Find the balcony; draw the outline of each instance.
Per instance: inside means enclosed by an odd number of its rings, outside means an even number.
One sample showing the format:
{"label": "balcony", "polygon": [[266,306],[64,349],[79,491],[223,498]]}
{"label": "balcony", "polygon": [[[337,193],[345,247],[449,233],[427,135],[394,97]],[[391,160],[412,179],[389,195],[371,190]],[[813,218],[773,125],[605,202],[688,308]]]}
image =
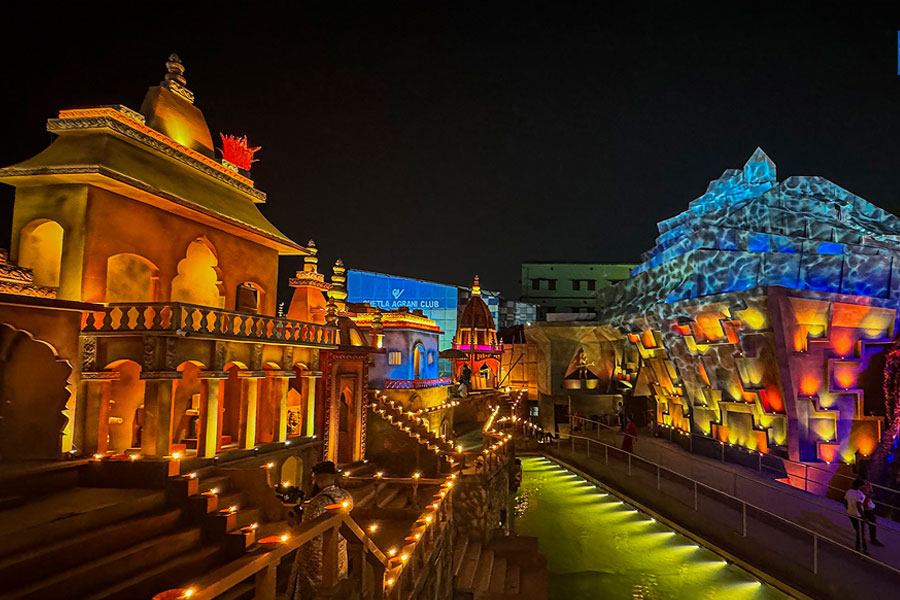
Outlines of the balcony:
{"label": "balcony", "polygon": [[388,379],[384,379],[384,389],[423,389],[451,385],[451,378],[438,378],[436,379],[416,379],[412,380]]}
{"label": "balcony", "polygon": [[458,350],[465,351],[488,352],[503,352],[503,343],[491,344],[465,344],[454,342],[452,344],[452,348]]}
{"label": "balcony", "polygon": [[239,341],[251,341],[294,345],[330,347],[337,344],[337,328],[283,318],[259,315],[196,305],[177,303],[123,303],[108,305],[105,310],[85,313],[82,320],[82,333],[130,335],[141,334],[165,335]]}

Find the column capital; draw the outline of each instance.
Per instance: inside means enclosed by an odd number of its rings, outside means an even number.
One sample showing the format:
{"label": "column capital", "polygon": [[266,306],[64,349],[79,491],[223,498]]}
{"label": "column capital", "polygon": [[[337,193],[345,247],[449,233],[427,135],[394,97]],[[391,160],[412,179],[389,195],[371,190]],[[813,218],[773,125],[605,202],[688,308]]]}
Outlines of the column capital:
{"label": "column capital", "polygon": [[182,372],[178,371],[150,371],[146,372],[142,371],[139,378],[143,380],[174,380],[182,378]]}
{"label": "column capital", "polygon": [[121,374],[117,371],[83,371],[80,375],[81,381],[99,381],[118,380]]}
{"label": "column capital", "polygon": [[243,378],[247,379],[256,378],[264,378],[266,375],[266,371],[262,370],[258,371],[244,370],[246,371],[238,371],[238,378]]}
{"label": "column capital", "polygon": [[300,376],[302,377],[314,379],[313,378],[323,378],[323,371],[303,371]]}
{"label": "column capital", "polygon": [[296,378],[296,373],[292,370],[266,370],[265,373],[267,377],[276,378],[286,378],[290,379],[292,378]]}
{"label": "column capital", "polygon": [[198,376],[199,379],[226,379],[230,376],[227,371],[199,371]]}

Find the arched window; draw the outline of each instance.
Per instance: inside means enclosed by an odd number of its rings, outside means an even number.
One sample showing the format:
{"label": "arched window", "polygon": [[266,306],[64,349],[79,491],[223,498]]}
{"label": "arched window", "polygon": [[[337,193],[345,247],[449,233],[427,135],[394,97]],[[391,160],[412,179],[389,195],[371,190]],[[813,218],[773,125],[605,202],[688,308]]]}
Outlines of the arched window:
{"label": "arched window", "polygon": [[38,219],[28,224],[22,229],[19,240],[18,259],[19,265],[33,270],[35,284],[48,287],[59,287],[64,230],[59,223],[48,219]]}
{"label": "arched window", "polygon": [[414,379],[420,378],[422,372],[424,356],[424,347],[420,344],[416,344],[413,349],[413,365]]}
{"label": "arched window", "polygon": [[224,306],[224,298],[218,262],[215,252],[206,240],[199,239],[190,243],[187,249],[185,258],[178,263],[177,269],[178,273],[172,282],[171,301],[220,308]]}
{"label": "arched window", "polygon": [[154,302],[157,298],[158,270],[150,261],[136,254],[124,253],[111,256],[107,260],[106,302]]}

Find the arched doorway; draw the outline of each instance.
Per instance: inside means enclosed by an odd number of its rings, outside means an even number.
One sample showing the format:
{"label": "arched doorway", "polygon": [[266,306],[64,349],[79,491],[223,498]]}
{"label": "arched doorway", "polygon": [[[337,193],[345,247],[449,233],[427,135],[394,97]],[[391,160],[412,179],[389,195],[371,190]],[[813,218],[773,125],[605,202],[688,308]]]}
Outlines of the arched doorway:
{"label": "arched doorway", "polygon": [[189,361],[181,364],[176,369],[182,373],[181,379],[175,381],[174,389],[171,440],[171,452],[179,452],[189,454],[197,453],[200,425],[199,421],[200,417],[203,388],[199,372],[205,369],[204,365],[196,361]]}
{"label": "arched doorway", "polygon": [[54,351],[48,344],[32,339],[30,335],[0,323],[0,460],[29,459],[58,459],[61,451],[63,430],[67,420],[63,412],[69,399],[68,378],[72,370],[67,363],[58,360]]}
{"label": "arched doorway", "polygon": [[341,393],[339,401],[338,446],[338,462],[343,464],[353,462],[354,458],[353,454],[355,445],[355,441],[356,417],[353,404],[353,397],[352,392],[349,388],[345,388]]}
{"label": "arched doorway", "polygon": [[224,369],[228,374],[228,378],[224,380],[221,389],[222,394],[221,407],[222,415],[220,432],[219,450],[230,450],[244,447],[246,439],[247,405],[244,391],[245,381],[240,375],[241,370],[246,370],[246,366],[237,362],[231,362],[226,365]]}
{"label": "arched doorway", "polygon": [[303,463],[302,458],[295,456],[289,456],[283,463],[280,474],[280,481],[285,487],[290,486],[302,487],[303,481]]}
{"label": "arched doorway", "polygon": [[33,270],[34,283],[41,286],[52,287],[59,287],[64,231],[61,225],[55,221],[47,219],[37,219],[26,225],[22,230],[19,237],[18,260],[19,265]]}
{"label": "arched doorway", "polygon": [[418,343],[413,346],[413,378],[417,379],[421,378],[421,374],[423,370],[423,362],[425,354],[423,344]]}
{"label": "arched doorway", "polygon": [[[108,403],[108,433],[105,448],[115,454],[125,454],[131,450],[140,451],[145,420],[144,402],[146,382],[140,378],[141,366],[133,360],[119,360],[107,365],[106,370],[118,372],[118,378],[109,382],[108,396],[102,400]],[[100,447],[104,447],[104,440],[100,440]]]}
{"label": "arched doorway", "polygon": [[211,307],[223,307],[225,302],[221,271],[218,266],[218,260],[214,248],[204,237],[191,242],[187,248],[185,258],[178,262],[177,269],[178,273],[172,281],[171,288],[171,301]]}

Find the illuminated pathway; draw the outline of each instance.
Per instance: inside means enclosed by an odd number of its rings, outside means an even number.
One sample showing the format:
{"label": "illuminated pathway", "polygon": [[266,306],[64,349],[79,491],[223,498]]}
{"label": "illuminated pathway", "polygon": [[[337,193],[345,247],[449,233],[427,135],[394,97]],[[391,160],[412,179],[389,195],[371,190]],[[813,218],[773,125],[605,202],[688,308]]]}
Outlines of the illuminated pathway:
{"label": "illuminated pathway", "polygon": [[541,552],[547,557],[550,574],[550,599],[573,600],[601,598],[618,599],[753,599],[762,600],[787,598],[781,592],[763,584],[746,572],[662,525],[578,476],[543,458],[523,458],[523,483],[517,495],[514,527],[519,534],[539,537]]}

